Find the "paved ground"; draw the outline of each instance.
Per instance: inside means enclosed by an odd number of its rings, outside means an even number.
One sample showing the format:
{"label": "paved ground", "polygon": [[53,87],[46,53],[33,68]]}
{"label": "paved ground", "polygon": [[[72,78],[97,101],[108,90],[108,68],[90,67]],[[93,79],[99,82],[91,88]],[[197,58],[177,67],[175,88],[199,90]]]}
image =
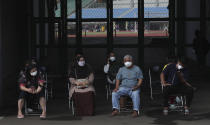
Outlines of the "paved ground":
{"label": "paved ground", "polygon": [[102,79],[97,79],[96,82],[97,95],[96,98],[96,115],[91,117],[75,117],[71,115],[71,111],[68,110],[68,105],[67,100],[68,99],[64,98],[66,93],[63,91],[60,84],[55,91],[55,98],[48,101],[48,118],[45,120],[40,120],[38,116],[30,116],[20,120],[16,118],[16,106],[6,108],[2,115],[4,116],[0,118],[0,125],[60,125],[72,125],[70,124],[79,125],[85,124],[88,125],[108,125],[106,124],[113,125],[136,125],[134,124],[148,125],[199,125],[197,124],[204,125],[209,125],[210,121],[210,98],[209,100],[210,93],[209,88],[210,90],[210,78],[208,78],[208,74],[199,73],[198,75],[192,75],[193,83],[198,89],[195,95],[193,102],[191,115],[186,117],[183,113],[173,112],[168,115],[170,116],[163,116],[161,109],[162,109],[161,104],[161,97],[156,97],[154,101],[151,101],[147,92],[145,91],[142,92],[142,100],[141,98],[142,109],[140,115],[140,117],[136,118],[132,118],[130,113],[122,113],[121,115],[114,117],[110,117],[111,109],[111,101],[106,101],[105,96],[104,84]]}

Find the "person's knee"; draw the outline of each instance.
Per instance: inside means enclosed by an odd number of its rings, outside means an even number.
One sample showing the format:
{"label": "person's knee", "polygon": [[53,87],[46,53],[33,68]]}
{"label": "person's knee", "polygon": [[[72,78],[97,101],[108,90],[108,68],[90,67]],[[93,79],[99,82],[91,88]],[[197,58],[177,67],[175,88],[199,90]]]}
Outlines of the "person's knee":
{"label": "person's knee", "polygon": [[24,102],[24,98],[19,98],[18,101],[20,102]]}
{"label": "person's knee", "polygon": [[117,92],[112,92],[112,98],[114,95],[114,97],[118,96]]}
{"label": "person's knee", "polygon": [[137,98],[140,96],[139,93],[140,95],[139,91],[133,91],[132,93],[132,97]]}

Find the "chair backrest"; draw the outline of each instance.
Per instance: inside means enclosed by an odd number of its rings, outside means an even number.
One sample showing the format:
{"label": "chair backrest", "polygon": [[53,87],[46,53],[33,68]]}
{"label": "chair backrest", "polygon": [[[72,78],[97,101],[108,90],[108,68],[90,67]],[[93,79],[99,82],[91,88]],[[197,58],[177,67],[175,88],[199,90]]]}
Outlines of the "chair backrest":
{"label": "chair backrest", "polygon": [[156,66],[158,65],[149,67],[148,71],[149,81],[150,93],[150,97],[153,101],[154,97],[153,99],[154,91],[154,87],[157,86],[159,87],[157,88],[161,87],[159,91],[161,91],[162,93],[163,87],[160,81],[160,76],[161,70],[160,66]]}

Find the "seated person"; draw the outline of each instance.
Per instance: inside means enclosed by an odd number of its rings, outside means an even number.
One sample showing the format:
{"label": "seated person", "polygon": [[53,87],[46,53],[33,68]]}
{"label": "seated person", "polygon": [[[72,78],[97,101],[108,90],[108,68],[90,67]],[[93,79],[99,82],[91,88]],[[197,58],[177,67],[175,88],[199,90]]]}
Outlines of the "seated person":
{"label": "seated person", "polygon": [[22,113],[22,107],[23,109],[25,99],[30,96],[34,96],[35,95],[39,97],[40,101],[40,105],[42,109],[42,115],[41,113],[40,118],[46,118],[46,102],[44,96],[45,98],[44,88],[44,84],[45,82],[37,67],[35,66],[37,65],[30,64],[27,69],[26,74],[21,76],[20,77],[18,81],[20,89],[20,93],[18,103],[18,113],[17,118],[24,118],[24,115]]}
{"label": "seated person", "polygon": [[167,65],[164,69],[161,74],[161,83],[163,86],[164,105],[164,107],[163,111],[164,115],[168,115],[168,109],[169,103],[168,105],[169,96],[173,94],[182,94],[186,96],[186,105],[183,107],[185,108],[184,113],[185,115],[189,115],[189,108],[193,98],[193,95],[194,91],[192,86],[188,83],[189,77],[189,75],[184,58],[179,58],[177,62],[178,63],[171,63]]}
{"label": "seated person", "polygon": [[[113,91],[112,96],[112,105],[113,109],[112,116],[118,115],[119,113],[120,108],[119,104],[119,100],[121,96],[126,95],[130,96],[132,98],[133,106],[133,112],[132,116],[137,118],[140,105],[140,87],[142,83],[143,77],[142,71],[141,70],[138,66],[134,65],[133,64],[132,56],[128,55],[127,54],[124,58],[124,64],[125,66],[120,68],[116,78],[116,87]],[[121,86],[120,84],[121,81]]]}
{"label": "seated person", "polygon": [[116,57],[114,52],[110,52],[109,57],[108,55],[107,63],[104,67],[104,72],[107,76],[107,79],[110,84],[115,84],[116,82],[115,83],[116,79],[116,76],[118,71],[121,66],[121,65],[118,61],[117,63]]}
{"label": "seated person", "polygon": [[74,101],[76,105],[77,116],[78,115],[94,115],[94,96],[95,90],[93,86],[94,78],[94,74],[92,69],[87,63],[86,65],[85,59],[83,56],[79,56],[78,58],[77,56],[77,60],[74,65],[75,65],[73,69],[70,70],[69,78],[71,85],[69,96],[70,98],[70,100],[72,96]]}

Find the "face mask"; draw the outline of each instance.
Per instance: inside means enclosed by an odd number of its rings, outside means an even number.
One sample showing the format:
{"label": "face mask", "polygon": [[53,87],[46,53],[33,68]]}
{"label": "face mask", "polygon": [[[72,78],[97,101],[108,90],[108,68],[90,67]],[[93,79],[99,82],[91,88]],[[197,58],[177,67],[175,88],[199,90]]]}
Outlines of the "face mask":
{"label": "face mask", "polygon": [[37,71],[31,73],[30,72],[31,76],[36,76],[37,75]]}
{"label": "face mask", "polygon": [[110,57],[110,61],[115,61],[117,59],[114,57]]}
{"label": "face mask", "polygon": [[83,67],[85,65],[85,61],[79,61],[78,64],[79,66]]}
{"label": "face mask", "polygon": [[38,64],[34,61],[32,61],[32,64],[34,65]]}
{"label": "face mask", "polygon": [[124,64],[127,68],[131,66],[132,66],[132,62],[125,62]]}
{"label": "face mask", "polygon": [[177,69],[179,70],[183,69],[183,65],[182,67],[180,64],[178,64]]}

